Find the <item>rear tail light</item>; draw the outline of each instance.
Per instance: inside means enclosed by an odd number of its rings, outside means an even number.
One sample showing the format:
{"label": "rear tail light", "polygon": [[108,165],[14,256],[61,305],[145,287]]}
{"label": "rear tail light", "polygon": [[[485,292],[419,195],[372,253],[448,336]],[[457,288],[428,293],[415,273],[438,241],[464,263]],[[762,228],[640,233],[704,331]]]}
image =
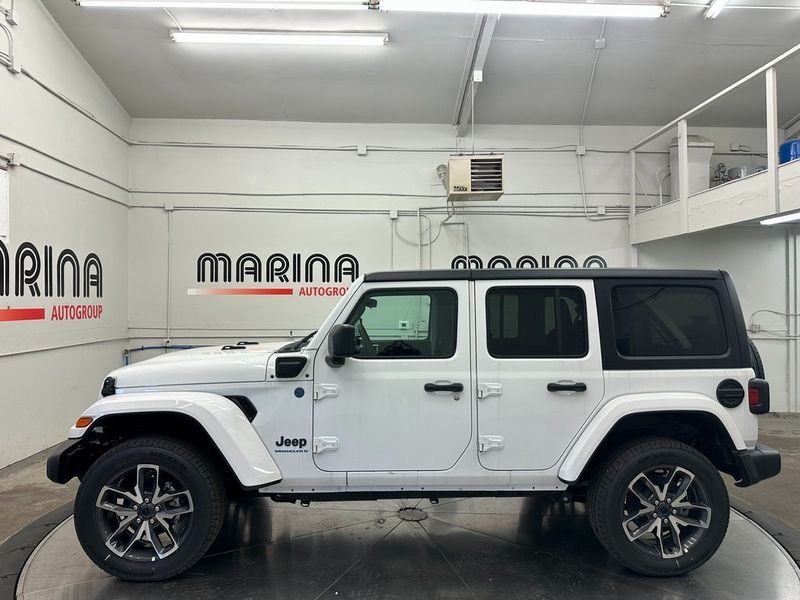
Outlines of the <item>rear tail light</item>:
{"label": "rear tail light", "polygon": [[750,412],[754,414],[764,414],[770,411],[770,401],[769,386],[768,382],[762,379],[754,378],[749,381],[748,388],[748,401]]}

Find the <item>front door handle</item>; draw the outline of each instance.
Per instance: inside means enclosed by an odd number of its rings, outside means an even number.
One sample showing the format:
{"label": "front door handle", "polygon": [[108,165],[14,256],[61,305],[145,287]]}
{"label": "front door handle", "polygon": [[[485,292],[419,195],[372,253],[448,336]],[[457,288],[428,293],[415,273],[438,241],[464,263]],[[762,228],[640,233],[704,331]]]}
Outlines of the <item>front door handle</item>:
{"label": "front door handle", "polygon": [[586,384],[581,382],[552,382],[547,384],[547,390],[550,392],[560,392],[564,391],[579,392],[585,392],[587,388]]}
{"label": "front door handle", "polygon": [[463,384],[459,383],[445,383],[441,384],[435,383],[426,383],[424,386],[424,390],[427,392],[462,392],[464,388]]}

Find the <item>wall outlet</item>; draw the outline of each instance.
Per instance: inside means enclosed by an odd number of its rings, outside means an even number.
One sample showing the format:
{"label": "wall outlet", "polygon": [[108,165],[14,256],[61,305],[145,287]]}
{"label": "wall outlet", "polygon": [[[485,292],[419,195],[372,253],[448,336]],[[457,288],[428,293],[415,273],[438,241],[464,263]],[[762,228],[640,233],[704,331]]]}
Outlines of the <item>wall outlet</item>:
{"label": "wall outlet", "polygon": [[596,210],[596,214],[601,216],[606,214],[606,207],[604,206],[598,206]]}
{"label": "wall outlet", "polygon": [[409,321],[405,320],[400,320],[398,324],[398,329],[403,330],[408,330],[409,328]]}

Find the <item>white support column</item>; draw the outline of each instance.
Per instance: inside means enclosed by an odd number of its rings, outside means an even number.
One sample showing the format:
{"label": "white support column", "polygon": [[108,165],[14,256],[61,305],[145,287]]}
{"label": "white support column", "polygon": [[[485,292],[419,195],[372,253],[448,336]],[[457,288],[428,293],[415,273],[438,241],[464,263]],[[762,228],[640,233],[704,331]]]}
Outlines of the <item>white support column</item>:
{"label": "white support column", "polygon": [[629,267],[638,267],[638,250],[634,244],[635,234],[636,202],[636,151],[632,149],[629,153],[630,161],[629,196],[628,238],[629,246]]}
{"label": "white support column", "polygon": [[682,231],[686,234],[689,230],[689,169],[688,146],[688,124],[686,119],[682,119],[678,124],[678,168],[679,190],[679,198],[681,214]]}
{"label": "white support column", "polygon": [[787,269],[787,274],[792,273],[787,279],[791,286],[791,303],[787,311],[791,316],[787,317],[787,330],[790,338],[788,342],[790,349],[788,353],[789,358],[787,367],[788,380],[787,391],[789,396],[788,401],[788,411],[793,412],[800,412],[800,400],[797,393],[800,389],[800,354],[800,341],[798,337],[800,330],[798,326],[798,311],[800,311],[800,304],[798,300],[798,292],[800,292],[800,280],[798,280],[798,236],[796,228],[792,228],[787,239],[791,239],[791,270]]}
{"label": "white support column", "polygon": [[777,95],[777,80],[775,67],[770,67],[766,72],[766,106],[767,156],[768,195],[770,202],[770,207],[777,213],[781,212],[779,192],[778,161],[780,134],[778,122]]}

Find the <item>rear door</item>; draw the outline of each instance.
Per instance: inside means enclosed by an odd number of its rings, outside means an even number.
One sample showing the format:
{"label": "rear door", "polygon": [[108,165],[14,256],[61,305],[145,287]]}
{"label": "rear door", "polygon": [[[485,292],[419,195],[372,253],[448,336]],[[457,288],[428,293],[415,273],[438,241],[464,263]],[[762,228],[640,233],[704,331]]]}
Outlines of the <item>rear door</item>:
{"label": "rear door", "polygon": [[476,307],[479,458],[484,468],[502,470],[542,470],[554,466],[603,397],[604,386],[594,287],[592,280],[512,280],[508,281],[475,281]]}

